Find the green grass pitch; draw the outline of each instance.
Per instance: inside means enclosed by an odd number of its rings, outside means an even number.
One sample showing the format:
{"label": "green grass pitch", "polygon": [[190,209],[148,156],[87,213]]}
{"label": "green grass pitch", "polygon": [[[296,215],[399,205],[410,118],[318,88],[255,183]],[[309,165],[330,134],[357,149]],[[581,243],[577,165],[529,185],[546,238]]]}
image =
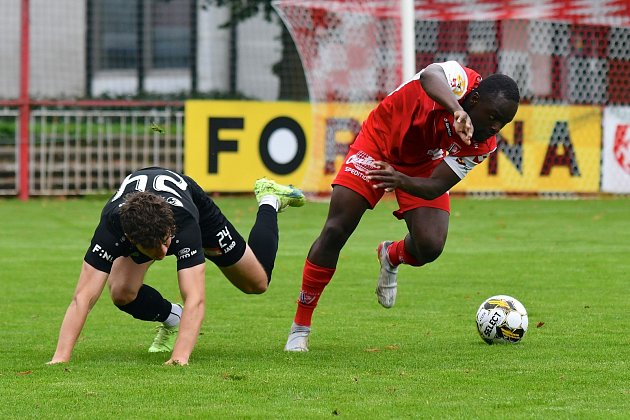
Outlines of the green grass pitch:
{"label": "green grass pitch", "polygon": [[[164,366],[167,355],[146,353],[153,336],[153,325],[130,318],[113,306],[106,289],[88,319],[69,365],[45,366],[54,352],[59,326],[74,289],[83,257],[106,197],[83,199],[0,200],[0,274],[1,296],[0,419],[53,418],[364,418],[630,418],[630,198],[574,200],[453,199],[449,237],[444,254],[435,262],[423,268],[400,268],[397,306],[388,310],[379,307],[373,291],[378,270],[375,249],[380,240],[402,238],[406,228],[390,215],[396,203],[386,200],[366,216],[342,253],[336,275],[322,297],[314,317],[309,354],[289,354],[282,351],[295,309],[305,254],[322,227],[328,204],[313,202],[279,215],[281,241],[272,284],[266,294],[253,296],[240,293],[210,264],[207,275],[207,313],[200,338],[187,367]],[[529,311],[530,328],[520,344],[488,346],[478,337],[474,321],[476,309],[485,298],[495,294],[508,294],[520,299]],[[215,200],[245,237],[253,223],[256,207],[253,197],[220,197]],[[146,280],[173,301],[179,300],[173,257],[153,265]]]}

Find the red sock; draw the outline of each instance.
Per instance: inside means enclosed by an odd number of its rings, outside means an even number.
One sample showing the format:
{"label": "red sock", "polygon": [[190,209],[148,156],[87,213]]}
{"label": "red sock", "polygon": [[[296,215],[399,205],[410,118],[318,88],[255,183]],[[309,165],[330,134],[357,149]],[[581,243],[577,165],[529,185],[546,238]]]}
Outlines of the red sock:
{"label": "red sock", "polygon": [[299,298],[297,302],[298,306],[294,320],[295,323],[302,326],[310,326],[313,312],[316,307],[321,294],[326,286],[330,281],[334,274],[336,268],[328,268],[317,266],[306,259],[304,267],[302,285]]}
{"label": "red sock", "polygon": [[404,239],[399,241],[393,242],[388,248],[388,254],[391,264],[395,266],[402,264],[407,264],[413,266],[422,266],[411,254],[405,250]]}

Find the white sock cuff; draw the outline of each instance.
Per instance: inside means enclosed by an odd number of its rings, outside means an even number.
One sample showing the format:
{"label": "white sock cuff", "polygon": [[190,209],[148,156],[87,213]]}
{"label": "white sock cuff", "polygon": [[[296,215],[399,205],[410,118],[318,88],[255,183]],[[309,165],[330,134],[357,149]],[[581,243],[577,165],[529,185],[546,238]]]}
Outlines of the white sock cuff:
{"label": "white sock cuff", "polygon": [[166,326],[171,327],[179,325],[183,309],[180,305],[176,304],[172,304],[172,306],[170,314],[166,320],[162,323]]}
{"label": "white sock cuff", "polygon": [[261,198],[261,199],[259,203],[259,206],[264,204],[271,205],[277,212],[279,209],[280,203],[278,198],[274,195],[266,195]]}

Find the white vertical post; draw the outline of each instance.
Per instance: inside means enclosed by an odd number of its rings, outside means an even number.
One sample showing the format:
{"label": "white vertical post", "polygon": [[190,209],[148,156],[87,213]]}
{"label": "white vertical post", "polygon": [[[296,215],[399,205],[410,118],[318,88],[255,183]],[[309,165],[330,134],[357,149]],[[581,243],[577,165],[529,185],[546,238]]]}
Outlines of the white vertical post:
{"label": "white vertical post", "polygon": [[401,72],[402,80],[403,81],[410,79],[416,72],[415,51],[415,15],[414,0],[400,0],[401,30],[401,44],[402,66]]}

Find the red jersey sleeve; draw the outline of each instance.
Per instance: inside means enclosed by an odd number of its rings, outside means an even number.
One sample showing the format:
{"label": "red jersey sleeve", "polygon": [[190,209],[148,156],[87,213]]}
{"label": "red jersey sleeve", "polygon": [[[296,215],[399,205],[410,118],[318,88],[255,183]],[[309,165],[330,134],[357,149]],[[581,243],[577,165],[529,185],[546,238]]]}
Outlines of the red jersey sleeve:
{"label": "red jersey sleeve", "polygon": [[448,62],[434,63],[442,67],[452,91],[459,101],[460,101],[474,89],[477,88],[482,78],[479,73],[469,68],[463,66],[455,61],[446,61]]}
{"label": "red jersey sleeve", "polygon": [[[433,165],[444,157],[447,151],[455,156],[479,156],[487,154],[496,147],[496,141],[490,139],[486,142],[466,147],[453,130],[453,116],[427,94],[420,83],[420,78],[423,70],[402,84],[382,101],[369,115],[362,127],[361,132],[353,145],[373,157],[401,166]],[[478,86],[481,80],[479,73],[462,65],[454,60],[436,64],[442,68],[453,93],[460,102]]]}

